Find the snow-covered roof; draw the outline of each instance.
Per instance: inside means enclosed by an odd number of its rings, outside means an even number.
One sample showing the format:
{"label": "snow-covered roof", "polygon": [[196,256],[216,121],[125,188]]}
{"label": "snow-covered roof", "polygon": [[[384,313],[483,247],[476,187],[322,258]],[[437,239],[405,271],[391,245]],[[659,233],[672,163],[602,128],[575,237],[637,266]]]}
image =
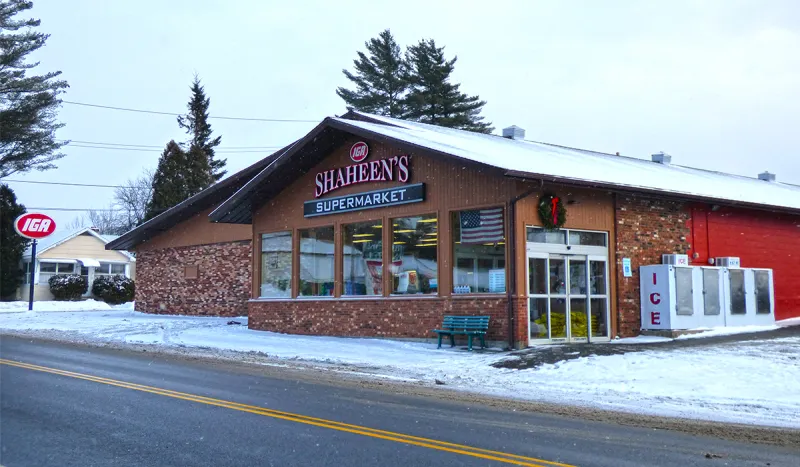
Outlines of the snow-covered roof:
{"label": "snow-covered roof", "polygon": [[[56,232],[53,234],[37,241],[37,257],[41,254],[78,236],[84,234],[89,234],[97,238],[106,244],[118,237],[113,235],[101,235],[91,228],[88,227],[76,230]],[[30,244],[23,254],[23,258],[29,259],[33,250]],[[119,251],[130,259],[135,261],[134,257],[126,251]]]}
{"label": "snow-covered roof", "polygon": [[523,140],[517,140],[375,115],[350,111],[375,122],[370,122],[336,117],[331,119],[340,123],[457,157],[506,170],[512,175],[555,178],[561,181],[573,181],[582,184],[610,185],[638,190],[661,192],[677,195],[800,210],[800,186],[775,181],[771,182],[753,178],[671,164],[662,164],[646,160]]}

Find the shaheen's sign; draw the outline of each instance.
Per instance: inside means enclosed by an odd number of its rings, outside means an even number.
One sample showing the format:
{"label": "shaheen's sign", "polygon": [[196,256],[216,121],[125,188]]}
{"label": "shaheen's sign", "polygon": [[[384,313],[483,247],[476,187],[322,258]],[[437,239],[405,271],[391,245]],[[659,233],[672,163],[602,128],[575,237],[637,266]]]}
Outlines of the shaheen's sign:
{"label": "shaheen's sign", "polygon": [[321,200],[308,201],[304,203],[304,217],[312,217],[354,211],[413,203],[425,201],[425,186],[421,183],[409,185],[355,194]]}
{"label": "shaheen's sign", "polygon": [[338,189],[355,184],[382,181],[398,181],[402,183],[408,182],[410,173],[409,167],[410,157],[406,155],[401,155],[388,158],[365,162],[370,150],[365,142],[358,142],[350,149],[350,158],[356,163],[347,166],[332,169],[317,173],[315,177],[315,199]]}

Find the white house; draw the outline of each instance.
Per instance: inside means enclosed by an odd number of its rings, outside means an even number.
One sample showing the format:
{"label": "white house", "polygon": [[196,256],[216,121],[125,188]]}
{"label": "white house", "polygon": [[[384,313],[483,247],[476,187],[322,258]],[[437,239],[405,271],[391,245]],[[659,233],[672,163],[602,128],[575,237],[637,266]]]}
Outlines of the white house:
{"label": "white house", "polygon": [[[104,275],[123,275],[133,279],[135,275],[135,258],[130,253],[123,251],[106,250],[104,246],[118,236],[101,235],[91,228],[84,228],[76,231],[57,232],[50,236],[38,241],[35,261],[33,261],[35,274],[34,279],[34,300],[52,300],[53,296],[50,292],[48,281],[53,275],[70,274],[80,274],[87,279],[89,286],[85,296],[90,296],[92,284],[95,278]],[[25,273],[23,284],[17,291],[17,299],[26,301],[29,295],[31,258],[31,246],[23,253],[22,266]]]}

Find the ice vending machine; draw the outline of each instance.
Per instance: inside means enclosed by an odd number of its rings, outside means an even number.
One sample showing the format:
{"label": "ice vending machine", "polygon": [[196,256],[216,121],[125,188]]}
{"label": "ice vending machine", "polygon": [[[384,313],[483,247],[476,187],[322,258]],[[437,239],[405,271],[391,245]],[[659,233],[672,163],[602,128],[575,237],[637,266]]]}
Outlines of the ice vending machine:
{"label": "ice vending machine", "polygon": [[773,274],[772,269],[748,268],[731,268],[726,270],[725,290],[726,302],[724,306],[726,326],[763,325],[773,324],[775,320],[774,313],[774,297]]}
{"label": "ice vending machine", "polygon": [[640,267],[641,317],[641,329],[656,330],[672,330],[691,329],[701,327],[725,326],[724,302],[724,277],[722,268],[706,267],[689,267],[660,264]]}

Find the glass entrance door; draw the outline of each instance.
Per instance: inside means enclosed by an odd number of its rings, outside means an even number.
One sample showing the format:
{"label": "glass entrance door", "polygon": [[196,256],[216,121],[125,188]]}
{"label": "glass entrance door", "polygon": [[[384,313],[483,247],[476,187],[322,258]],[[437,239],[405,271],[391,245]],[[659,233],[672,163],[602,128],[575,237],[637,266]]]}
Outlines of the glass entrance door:
{"label": "glass entrance door", "polygon": [[607,260],[605,256],[528,253],[529,337],[531,343],[542,342],[587,342],[593,339],[608,339],[608,285]]}

